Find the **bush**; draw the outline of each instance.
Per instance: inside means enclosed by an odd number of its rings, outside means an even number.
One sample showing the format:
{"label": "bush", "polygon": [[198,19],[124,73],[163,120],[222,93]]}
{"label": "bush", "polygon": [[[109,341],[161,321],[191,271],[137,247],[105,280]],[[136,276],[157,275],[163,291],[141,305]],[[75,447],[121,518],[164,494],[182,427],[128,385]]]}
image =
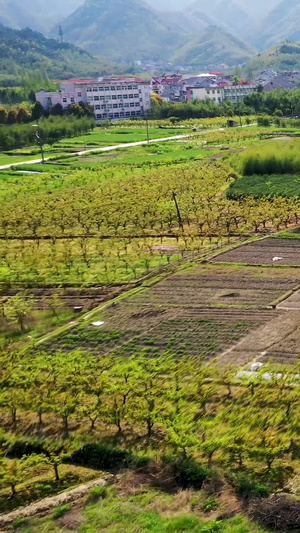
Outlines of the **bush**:
{"label": "bush", "polygon": [[230,476],[229,481],[234,487],[238,496],[245,499],[256,498],[266,498],[270,495],[271,489],[266,485],[255,481],[252,476],[244,472],[240,472],[234,474]]}
{"label": "bush", "polygon": [[103,499],[107,498],[108,494],[108,490],[106,486],[96,486],[92,488],[87,499],[87,503],[94,503],[98,501],[99,499]]}
{"label": "bush", "polygon": [[85,466],[102,470],[118,469],[131,466],[132,467],[139,467],[147,465],[150,460],[147,456],[142,457],[135,455],[130,451],[110,447],[100,444],[86,444],[68,456],[67,462],[83,466]]}
{"label": "bush", "polygon": [[54,519],[58,519],[61,518],[72,509],[72,504],[64,504],[66,505],[59,506],[54,509],[54,511],[53,515]]}
{"label": "bush", "polygon": [[218,501],[216,498],[210,497],[203,503],[203,510],[206,512],[210,512],[215,510],[218,509],[219,505]]}
{"label": "bush", "polygon": [[205,480],[207,479],[209,472],[208,468],[198,463],[192,459],[188,458],[181,458],[176,460],[174,464],[174,476],[176,481],[181,487],[185,489],[190,488],[201,489]]}
{"label": "bush", "polygon": [[37,454],[41,454],[44,452],[43,441],[42,439],[32,439],[23,437],[19,437],[12,440],[8,445],[7,449],[7,453],[8,457],[20,459],[22,456],[26,455]]}

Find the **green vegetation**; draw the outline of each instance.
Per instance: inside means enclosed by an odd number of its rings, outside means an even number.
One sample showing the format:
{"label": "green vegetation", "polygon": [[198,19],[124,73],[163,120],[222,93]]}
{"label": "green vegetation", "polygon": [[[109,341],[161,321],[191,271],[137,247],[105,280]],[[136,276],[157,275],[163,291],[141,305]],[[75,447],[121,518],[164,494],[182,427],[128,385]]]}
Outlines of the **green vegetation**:
{"label": "green vegetation", "polygon": [[283,197],[300,197],[300,178],[298,174],[288,175],[290,174],[262,175],[255,175],[246,176],[236,181],[232,184],[230,186],[227,194],[228,198],[236,200],[245,197],[251,197],[256,198],[280,196]]}
{"label": "green vegetation", "polygon": [[[260,53],[249,61],[246,66],[246,70],[253,73],[268,69],[272,69],[278,71],[285,71],[296,70],[300,68],[300,43],[288,41],[272,47]],[[271,37],[274,38],[274,33]],[[268,27],[266,22],[266,28]]]}
{"label": "green vegetation", "polygon": [[32,31],[28,28],[20,30],[16,30],[0,25],[1,61],[1,74],[11,75],[10,74],[18,75],[20,82],[23,75],[24,69],[31,70],[46,70],[50,78],[59,79],[67,79],[75,76],[82,77],[96,77],[97,75],[110,73],[116,71],[116,66],[105,59],[96,59],[85,51],[69,43],[61,43],[53,39],[48,39],[40,33]]}
{"label": "green vegetation", "polygon": [[[93,488],[80,502],[58,504],[45,519],[32,519],[15,526],[29,531],[74,529],[80,531],[143,531],[264,532],[254,522],[265,523],[258,510],[251,512],[253,523],[237,515],[255,498],[270,504],[269,494],[286,489],[299,470],[298,404],[297,400],[298,368],[289,362],[280,378],[268,364],[256,375],[237,376],[237,370],[225,363],[234,360],[241,339],[278,315],[265,307],[300,282],[295,269],[260,268],[191,263],[256,232],[271,232],[295,225],[300,215],[300,202],[298,196],[227,198],[228,190],[253,176],[238,179],[239,165],[268,146],[280,160],[288,160],[287,154],[297,154],[298,141],[266,141],[261,139],[273,130],[254,126],[221,131],[194,131],[191,138],[119,149],[112,153],[93,153],[79,158],[75,150],[146,138],[145,124],[119,125],[53,143],[53,151],[73,152],[71,159],[20,168],[32,174],[0,173],[0,281],[2,289],[0,331],[0,420],[0,511],[4,512],[109,472],[120,473],[125,467],[132,482],[119,475],[116,485]],[[150,130],[152,138],[190,130],[190,122],[183,129],[153,122]],[[37,147],[24,150],[28,157]],[[227,161],[214,160],[220,153]],[[261,376],[270,371],[270,380]],[[217,119],[207,121],[212,128]]]}
{"label": "green vegetation", "polygon": [[40,121],[39,126],[35,126],[31,124],[2,125],[0,129],[0,144],[3,150],[10,150],[14,148],[19,148],[23,146],[30,146],[37,143],[36,134],[38,128],[42,140],[44,143],[55,144],[59,139],[73,135],[79,135],[89,132],[94,126],[94,119],[86,117],[80,118],[71,117],[71,116],[69,117],[52,117],[48,119],[44,119]]}
{"label": "green vegetation", "polygon": [[209,26],[203,30],[195,38],[191,40],[174,54],[172,58],[173,63],[178,64],[187,64],[197,66],[207,64],[208,56],[211,64],[216,64],[224,62],[235,67],[238,63],[243,63],[253,56],[255,52],[254,48],[224,30],[218,26]]}
{"label": "green vegetation", "polygon": [[235,156],[230,159],[232,166],[240,173],[244,176],[275,174],[285,174],[298,173],[300,170],[300,156],[299,154],[300,140],[296,139],[289,138],[282,140],[273,140],[270,142],[266,142],[260,145],[248,148],[244,153]]}

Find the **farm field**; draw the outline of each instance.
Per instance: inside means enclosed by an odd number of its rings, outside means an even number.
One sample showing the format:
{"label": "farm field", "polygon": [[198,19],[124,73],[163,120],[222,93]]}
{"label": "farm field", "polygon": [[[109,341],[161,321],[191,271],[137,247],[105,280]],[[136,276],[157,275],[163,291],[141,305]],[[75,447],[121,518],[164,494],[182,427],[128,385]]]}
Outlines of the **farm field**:
{"label": "farm field", "polygon": [[[133,531],[262,533],[260,514],[249,515],[254,521],[238,516],[253,505],[273,506],[271,494],[286,492],[300,471],[298,430],[299,406],[296,397],[297,364],[300,354],[300,311],[297,306],[300,284],[300,240],[294,232],[300,218],[300,199],[292,192],[290,196],[228,198],[228,189],[244,179],[231,160],[263,144],[266,131],[254,127],[242,129],[196,132],[192,139],[121,149],[112,154],[93,153],[80,158],[75,152],[69,160],[27,166],[0,173],[0,415],[0,512],[7,511],[102,475],[115,474],[114,485],[90,500],[48,513],[45,518],[13,523],[10,527],[25,531],[119,531]],[[96,132],[92,141],[86,137],[62,141],[61,149],[81,149],[87,142],[103,143],[107,134],[118,143],[116,128]],[[270,372],[268,381],[259,372],[240,378],[239,371],[248,371],[257,361],[264,364],[262,372]],[[135,126],[119,127],[129,137],[136,133]],[[125,488],[121,474],[125,469],[132,480]],[[284,383],[273,373],[275,368],[284,369]]]}
{"label": "farm field", "polygon": [[236,263],[252,265],[274,265],[274,262],[282,266],[300,267],[299,245],[300,241],[290,235],[291,238],[268,238],[255,242],[251,242],[241,247],[217,256],[215,262],[232,263]]}
{"label": "farm field", "polygon": [[[50,342],[40,345],[39,349],[45,349],[50,351],[83,349],[92,353],[114,353],[128,357],[141,351],[156,356],[169,350],[182,356],[196,356],[207,361],[220,355],[243,338],[246,334],[280,315],[280,311],[275,311],[270,308],[272,302],[283,296],[288,290],[292,290],[300,284],[300,271],[292,269],[279,269],[248,267],[221,267],[209,264],[187,268],[167,277],[150,287],[140,290],[133,296],[112,304],[103,311],[93,316],[93,321],[100,322],[101,327],[97,328],[89,323],[69,330],[56,339],[52,338]],[[236,364],[241,364],[237,359]]]}

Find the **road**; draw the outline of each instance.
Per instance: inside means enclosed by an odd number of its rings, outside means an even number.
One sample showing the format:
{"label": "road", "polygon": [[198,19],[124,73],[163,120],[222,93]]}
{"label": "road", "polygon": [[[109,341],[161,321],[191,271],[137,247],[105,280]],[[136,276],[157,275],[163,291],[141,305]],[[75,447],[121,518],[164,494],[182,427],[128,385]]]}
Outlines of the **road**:
{"label": "road", "polygon": [[[173,140],[178,140],[187,138],[192,137],[193,133],[190,134],[180,135],[162,138],[158,139],[154,139],[142,141],[131,143],[127,143],[116,145],[111,146],[94,148],[70,154],[69,158],[70,157],[74,157],[74,155],[83,156],[87,154],[97,152],[97,153],[104,152],[108,152],[116,150],[121,148],[125,148],[139,146],[148,144]],[[10,169],[11,167],[15,167],[27,164],[29,165],[34,164],[43,163],[42,159],[36,159],[30,160],[0,166],[0,170]],[[68,156],[57,156],[55,157],[46,157],[43,161],[53,161],[64,160],[68,158]]]}

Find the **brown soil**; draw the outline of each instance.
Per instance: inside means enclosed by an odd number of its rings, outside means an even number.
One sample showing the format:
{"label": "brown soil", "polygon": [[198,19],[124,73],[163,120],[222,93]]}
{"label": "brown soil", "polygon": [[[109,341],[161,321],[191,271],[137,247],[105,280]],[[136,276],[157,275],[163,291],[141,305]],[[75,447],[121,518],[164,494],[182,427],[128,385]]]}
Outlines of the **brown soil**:
{"label": "brown soil", "polygon": [[[237,263],[252,265],[267,265],[284,266],[300,267],[300,239],[282,239],[268,238],[263,240],[250,243],[225,253],[221,254],[214,259],[214,262]],[[276,261],[272,261],[275,257],[279,257],[283,259]]]}

